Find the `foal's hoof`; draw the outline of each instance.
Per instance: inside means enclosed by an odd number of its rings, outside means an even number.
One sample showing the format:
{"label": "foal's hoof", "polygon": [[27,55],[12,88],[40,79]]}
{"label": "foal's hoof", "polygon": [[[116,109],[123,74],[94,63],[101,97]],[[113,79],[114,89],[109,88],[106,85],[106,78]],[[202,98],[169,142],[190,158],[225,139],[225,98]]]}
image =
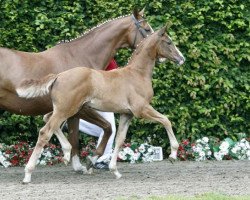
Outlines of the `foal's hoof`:
{"label": "foal's hoof", "polygon": [[64,158],[63,157],[63,161],[66,166],[68,165],[69,161],[70,160],[68,160]]}
{"label": "foal's hoof", "polygon": [[114,173],[116,179],[120,179],[122,176],[122,174],[117,171],[112,172]]}
{"label": "foal's hoof", "polygon": [[87,174],[91,175],[92,173],[93,175],[93,168],[89,168],[91,169],[87,170]]}

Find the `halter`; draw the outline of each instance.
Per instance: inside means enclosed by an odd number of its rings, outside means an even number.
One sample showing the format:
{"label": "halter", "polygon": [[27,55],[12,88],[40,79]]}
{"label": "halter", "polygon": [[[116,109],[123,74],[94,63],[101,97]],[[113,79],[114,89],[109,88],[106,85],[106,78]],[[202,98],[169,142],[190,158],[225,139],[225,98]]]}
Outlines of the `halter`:
{"label": "halter", "polygon": [[138,32],[139,30],[140,34],[144,37],[142,38],[146,38],[148,34],[147,34],[145,30],[141,25],[140,23],[144,21],[145,21],[145,19],[139,20],[136,19],[134,15],[133,13],[132,18],[137,28],[138,31],[136,32],[136,33],[132,47],[135,48],[136,48],[135,45],[135,44],[137,37]]}

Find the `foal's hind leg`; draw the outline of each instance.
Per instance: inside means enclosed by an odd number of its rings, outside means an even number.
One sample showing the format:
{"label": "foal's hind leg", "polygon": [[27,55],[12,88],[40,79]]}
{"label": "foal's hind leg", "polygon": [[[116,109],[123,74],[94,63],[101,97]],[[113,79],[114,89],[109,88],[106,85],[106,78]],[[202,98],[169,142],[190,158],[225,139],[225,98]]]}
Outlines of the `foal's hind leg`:
{"label": "foal's hind leg", "polygon": [[164,126],[166,130],[170,141],[171,149],[171,154],[168,156],[172,159],[177,159],[177,152],[179,145],[173,132],[171,123],[168,118],[157,111],[150,105],[146,105],[141,111],[140,114],[139,112],[140,117],[151,120],[152,121],[156,121],[160,123]]}
{"label": "foal's hind leg", "polygon": [[25,178],[23,179],[23,183],[29,183],[31,180],[31,175],[40,156],[43,148],[48,142],[53,134],[54,131],[60,129],[60,124],[65,120],[63,117],[63,119],[55,114],[53,114],[50,118],[49,120],[43,128],[39,131],[39,135],[38,140],[30,158],[25,168]]}
{"label": "foal's hind leg", "polygon": [[[64,156],[63,159],[65,164],[67,164],[68,163],[70,159],[72,146],[71,145],[65,136],[62,132],[61,129],[59,129],[55,131],[55,134],[59,141],[61,145]],[[44,114],[43,121],[44,119],[45,123],[47,123],[49,119],[53,113],[54,112],[51,112],[49,113],[45,115]]]}

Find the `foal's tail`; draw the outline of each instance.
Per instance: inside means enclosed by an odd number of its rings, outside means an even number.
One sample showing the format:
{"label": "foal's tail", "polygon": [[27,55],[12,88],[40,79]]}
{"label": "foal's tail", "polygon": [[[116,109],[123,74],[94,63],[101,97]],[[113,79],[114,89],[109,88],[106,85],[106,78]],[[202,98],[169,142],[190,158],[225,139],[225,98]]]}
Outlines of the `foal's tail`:
{"label": "foal's tail", "polygon": [[33,80],[35,79],[24,80],[21,84],[16,90],[17,94],[21,97],[28,98],[32,98],[46,95],[50,92],[51,88],[51,87],[56,80],[58,76],[57,74],[50,74],[41,79]]}

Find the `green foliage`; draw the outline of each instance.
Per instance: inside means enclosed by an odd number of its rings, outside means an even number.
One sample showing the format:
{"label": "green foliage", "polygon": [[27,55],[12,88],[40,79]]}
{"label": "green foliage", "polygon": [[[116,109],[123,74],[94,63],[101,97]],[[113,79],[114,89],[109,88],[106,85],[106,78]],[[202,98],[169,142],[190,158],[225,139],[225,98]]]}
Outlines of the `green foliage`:
{"label": "green foliage", "polygon": [[[48,0],[42,1],[32,1],[6,0],[0,3],[1,12],[0,19],[0,46],[27,51],[41,51],[54,45],[59,41],[75,37],[84,31],[108,19],[131,13],[134,6],[146,7],[146,15],[153,28],[157,29],[170,20],[173,24],[169,33],[186,58],[185,66],[177,66],[172,63],[157,64],[155,68],[153,83],[155,94],[152,105],[160,112],[168,116],[172,123],[175,132],[178,139],[190,138],[194,139],[203,136],[214,136],[222,139],[228,137],[235,138],[239,132],[249,133],[250,105],[250,64],[250,50],[249,1],[221,0],[180,1],[172,0],[165,1],[161,0],[141,0],[135,1],[127,0],[65,1]],[[18,139],[17,133],[25,133],[32,136],[37,129],[37,123],[41,125],[40,120],[27,117],[18,117],[5,113],[1,114],[0,124],[1,128],[0,142]],[[164,127],[160,125],[135,119],[129,130],[129,136],[136,140],[143,140],[150,139],[153,143],[167,148],[169,144]],[[132,51],[122,50],[116,56],[120,65],[126,65]]]}

